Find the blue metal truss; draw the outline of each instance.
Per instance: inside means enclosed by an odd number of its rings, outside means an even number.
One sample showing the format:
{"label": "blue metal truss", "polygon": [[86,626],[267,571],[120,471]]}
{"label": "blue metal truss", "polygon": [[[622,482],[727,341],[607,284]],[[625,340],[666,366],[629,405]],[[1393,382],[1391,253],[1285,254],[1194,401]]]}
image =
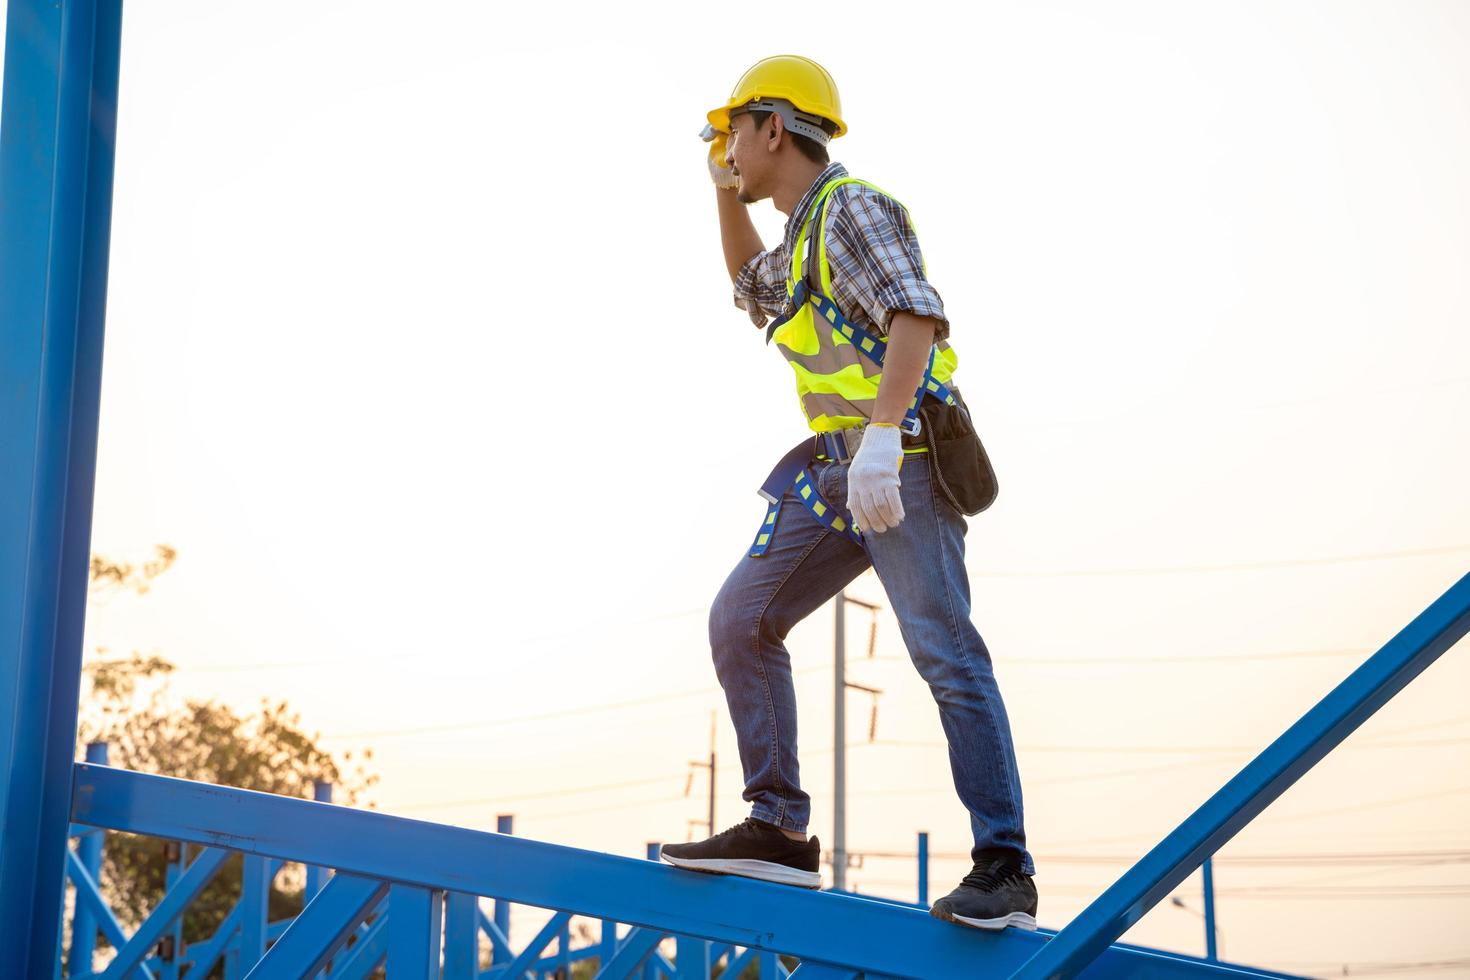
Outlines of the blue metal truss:
{"label": "blue metal truss", "polygon": [[[945,977],[965,975],[980,966],[999,975],[1013,973],[1047,943],[1049,931],[988,933],[956,927],[900,903],[797,889],[747,879],[693,874],[660,864],[481,831],[450,827],[372,812],[80,763],[76,769],[74,821],[80,823],[337,868],[336,881],[394,883],[387,900],[389,952],[398,940],[409,976],[423,969],[425,936],[438,936],[432,894],[486,895],[560,912],[517,956],[508,973],[529,969],[571,914],[624,922],[637,927],[604,969],[613,977],[633,972],[666,935],[684,939],[684,949],[702,962],[702,946],[686,945],[691,940],[776,952],[870,976]],[[1285,976],[1281,974],[1114,944],[1095,958],[1096,976]],[[333,898],[330,884],[276,942],[325,958],[368,903]],[[400,896],[413,921],[394,931]],[[673,975],[707,976],[686,960],[681,974],[677,955]],[[330,913],[316,911],[323,901],[332,903]]]}
{"label": "blue metal truss", "polygon": [[[983,933],[940,922],[905,904],[681,871],[660,864],[304,801],[73,762],[95,459],[111,208],[121,0],[9,0],[0,132],[0,736],[0,978],[56,977],[64,881],[72,880],[85,930],[73,958],[89,957],[96,927],[119,949],[102,976],[176,976],[177,963],[150,955],[159,938],[179,936],[179,915],[235,851],[243,856],[243,897],[212,939],[199,946],[190,977],[201,976],[218,960],[253,977],[360,976],[382,963],[393,978],[439,977],[441,935],[450,978],[533,976],[596,955],[600,977],[706,977],[718,958],[780,976],[776,952],[796,956],[800,980],[987,975],[1035,978],[1286,976],[1117,943],[1133,923],[1470,629],[1470,576],[1465,576],[1264,751],[1061,931]],[[133,935],[127,937],[97,893],[97,834],[90,827],[147,834],[204,847],[191,863],[171,862],[166,896]],[[337,870],[325,885],[315,872],[304,912],[286,923],[265,922],[269,883],[282,860]],[[553,910],[552,922],[520,951],[505,936],[509,900]],[[573,913],[603,920],[602,942],[570,951],[567,923]],[[488,971],[477,970],[479,934],[488,935],[496,960]],[[499,900],[494,921],[477,907],[482,894]],[[657,948],[669,936],[677,947],[672,963]],[[72,828],[84,836],[75,854],[66,843]]]}

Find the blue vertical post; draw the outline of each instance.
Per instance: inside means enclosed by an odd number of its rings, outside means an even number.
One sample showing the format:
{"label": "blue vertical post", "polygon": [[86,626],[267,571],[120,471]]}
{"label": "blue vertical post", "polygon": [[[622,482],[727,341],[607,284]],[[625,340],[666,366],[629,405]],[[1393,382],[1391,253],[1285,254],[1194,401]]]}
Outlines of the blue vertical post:
{"label": "blue vertical post", "polygon": [[680,935],[676,939],[675,980],[710,980],[710,942],[693,937]]}
{"label": "blue vertical post", "polygon": [[[167,954],[159,972],[160,980],[178,980],[180,957],[183,947],[183,918],[181,914],[166,932],[163,941]],[[165,891],[172,889],[186,869],[186,844],[178,841],[167,841],[166,846],[167,862],[165,880]]]}
{"label": "blue vertical post", "polygon": [[[644,980],[657,980],[659,973],[658,969],[652,964],[659,951],[656,945],[653,951],[649,956],[638,975]],[[660,853],[661,847],[661,842],[646,842],[646,859],[653,861],[661,861]]]}
{"label": "blue vertical post", "polygon": [[[326,869],[312,865],[306,865],[306,876],[304,902],[308,904],[324,885],[326,880]],[[322,782],[313,782],[313,799],[318,802],[331,803],[333,796],[333,784]]]}
{"label": "blue vertical post", "polygon": [[272,876],[270,872],[270,859],[259,855],[245,854],[243,858],[241,907],[240,948],[241,963],[248,972],[265,955],[268,918],[268,898]]}
{"label": "blue vertical post", "polygon": [[1212,866],[1212,857],[1206,857],[1203,863],[1203,881],[1206,940],[1206,956],[1208,960],[1214,961],[1218,960]]}
{"label": "blue vertical post", "polygon": [[565,978],[569,980],[571,975],[570,971],[571,967],[570,954],[571,941],[570,918],[562,926],[558,936],[558,952],[555,962],[555,975],[560,978]]}
{"label": "blue vertical post", "polygon": [[[510,903],[497,897],[493,900],[492,917],[495,924],[508,941],[510,938]],[[509,835],[513,833],[514,817],[509,814],[499,814],[497,818],[497,833]],[[492,967],[505,964],[508,960],[506,954],[497,955],[492,943]]]}
{"label": "blue vertical post", "polygon": [[[69,975],[75,976],[92,970],[98,927],[90,906],[78,901],[74,907],[71,943],[67,961]],[[77,851],[80,862],[95,881],[100,881],[105,831],[97,829],[82,836],[78,842]],[[85,752],[86,762],[106,766],[108,759],[108,745],[104,742],[92,742],[87,745]]]}
{"label": "blue vertical post", "polygon": [[0,716],[7,720],[0,728],[0,918],[6,933],[0,948],[0,976],[51,976],[59,944],[77,716],[95,468],[112,196],[121,0],[9,0],[0,127],[0,534]]}
{"label": "blue vertical post", "polygon": [[440,949],[445,891],[395,883],[390,887],[388,903],[388,947],[386,961],[386,975],[397,980],[440,980]]}
{"label": "blue vertical post", "polygon": [[602,919],[600,941],[598,970],[603,969],[609,964],[616,953],[618,944],[617,927],[616,921],[608,919]]}
{"label": "blue vertical post", "polygon": [[447,897],[445,918],[444,962],[443,980],[478,980],[479,922],[478,896],[451,891]]}
{"label": "blue vertical post", "polygon": [[929,865],[929,836],[927,832],[918,832],[918,903],[922,905],[928,905]]}

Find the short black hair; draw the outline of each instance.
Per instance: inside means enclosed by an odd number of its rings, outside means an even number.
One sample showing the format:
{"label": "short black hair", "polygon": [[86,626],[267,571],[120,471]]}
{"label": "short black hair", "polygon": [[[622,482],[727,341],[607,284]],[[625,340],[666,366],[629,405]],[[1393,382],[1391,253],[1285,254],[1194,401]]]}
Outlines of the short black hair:
{"label": "short black hair", "polygon": [[[808,137],[787,129],[787,133],[794,138],[797,147],[808,160],[825,166],[831,162],[826,146]],[[756,128],[760,128],[773,113],[767,110],[750,110],[747,114],[753,119]],[[820,121],[822,129],[830,135],[836,132],[836,124],[824,119]]]}

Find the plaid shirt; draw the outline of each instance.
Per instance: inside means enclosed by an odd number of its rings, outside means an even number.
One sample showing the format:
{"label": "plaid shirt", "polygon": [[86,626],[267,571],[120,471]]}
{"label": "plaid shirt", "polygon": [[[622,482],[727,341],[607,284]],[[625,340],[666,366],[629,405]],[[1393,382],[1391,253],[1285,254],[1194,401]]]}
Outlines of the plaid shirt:
{"label": "plaid shirt", "polygon": [[[914,231],[901,204],[859,184],[848,184],[831,193],[826,222],[826,249],[831,271],[832,299],[850,321],[886,337],[893,314],[904,310],[940,321],[935,340],[948,338],[949,326],[939,294],[925,278],[921,255]],[[786,282],[805,217],[825,183],[848,174],[842,164],[833,162],[820,174],[795,207],[786,225],[782,243],[775,250],[762,251],[747,261],[738,274],[734,286],[734,305],[747,311],[754,325],[764,328],[769,318],[780,315],[787,306]]]}

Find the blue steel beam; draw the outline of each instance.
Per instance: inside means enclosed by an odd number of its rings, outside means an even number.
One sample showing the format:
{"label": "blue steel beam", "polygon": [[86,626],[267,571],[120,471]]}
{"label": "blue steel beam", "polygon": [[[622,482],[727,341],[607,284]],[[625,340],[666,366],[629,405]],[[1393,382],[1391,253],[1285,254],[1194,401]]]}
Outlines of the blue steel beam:
{"label": "blue steel beam", "polygon": [[[259,960],[244,959],[252,967],[246,976],[258,978],[289,977],[309,977],[315,975],[342,945],[363,919],[383,897],[388,887],[386,882],[339,873],[310,901],[287,930]],[[250,911],[243,903],[236,908],[247,917]]]}
{"label": "blue steel beam", "polygon": [[0,920],[6,932],[0,947],[0,977],[49,977],[54,974],[60,931],[71,770],[74,757],[96,450],[111,209],[121,0],[9,0],[0,127],[0,475],[0,720]]}
{"label": "blue steel beam", "polygon": [[[478,895],[504,896],[507,900],[594,917],[615,919],[656,931],[785,952],[808,959],[899,975],[950,976],[971,974],[981,963],[994,974],[1016,969],[1047,941],[1047,934],[1013,930],[992,934],[942,922],[917,909],[735,877],[698,874],[646,861],[257,792],[78,763],[73,818],[80,823],[219,846],[337,868],[350,873]],[[1173,976],[1281,975],[1230,967],[1212,968],[1202,960],[1182,956],[1171,959]],[[1106,951],[1107,960],[1123,965],[1144,961],[1136,951],[1120,947]]]}
{"label": "blue steel beam", "polygon": [[1074,976],[1104,950],[1304,774],[1470,630],[1470,576],[1466,574],[1259,755],[1063,929],[1015,974],[1017,980],[1034,980]]}

